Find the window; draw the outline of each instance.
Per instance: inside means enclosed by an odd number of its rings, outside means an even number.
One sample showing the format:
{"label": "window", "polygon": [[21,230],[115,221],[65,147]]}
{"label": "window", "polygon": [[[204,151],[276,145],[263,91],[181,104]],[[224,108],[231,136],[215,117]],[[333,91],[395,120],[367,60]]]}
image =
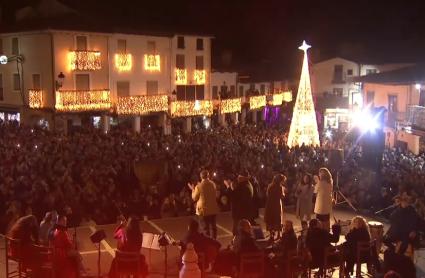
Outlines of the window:
{"label": "window", "polygon": [[22,90],[21,89],[20,75],[16,73],[14,74],[13,75],[13,90],[18,91]]}
{"label": "window", "polygon": [[343,65],[335,65],[334,68],[334,76],[333,81],[336,82],[343,82]]}
{"label": "window", "polygon": [[250,85],[250,91],[253,92],[255,91],[255,85],[256,84],[252,83]]}
{"label": "window", "polygon": [[366,96],[366,101],[367,103],[365,104],[370,104],[371,102],[373,106],[374,101],[374,97],[375,93],[374,91],[367,91]]}
{"label": "window", "polygon": [[352,69],[348,69],[347,71],[347,75],[350,76],[354,75],[353,74],[353,70]]}
{"label": "window", "polygon": [[3,81],[2,74],[0,74],[0,101],[3,101],[4,100],[3,87]]}
{"label": "window", "polygon": [[185,67],[185,56],[181,54],[177,54],[176,57],[176,67],[179,69],[184,69]]}
{"label": "window", "polygon": [[235,87],[236,86],[232,85],[230,87],[230,93],[232,97],[235,97],[236,96],[235,91]]}
{"label": "window", "polygon": [[19,43],[18,38],[12,38],[12,46],[11,44],[12,50],[12,55],[19,55]]}
{"label": "window", "polygon": [[150,54],[155,54],[156,52],[156,42],[154,41],[148,41],[147,44],[147,52]]}
{"label": "window", "polygon": [[87,91],[91,90],[90,89],[90,78],[89,74],[76,74],[75,77],[76,90]]}
{"label": "window", "polygon": [[195,85],[187,85],[185,86],[186,88],[186,100],[191,101],[196,100],[196,96]]}
{"label": "window", "polygon": [[41,89],[41,75],[39,74],[32,74],[32,89],[39,90]]}
{"label": "window", "polygon": [[87,50],[87,37],[85,36],[76,36],[76,49],[79,50]]}
{"label": "window", "polygon": [[366,69],[366,75],[373,74],[377,73],[377,69]]}
{"label": "window", "polygon": [[177,100],[185,100],[186,98],[185,94],[186,88],[186,86],[182,85],[178,85],[176,86]]}
{"label": "window", "polygon": [[199,50],[204,50],[203,41],[203,39],[202,38],[198,38],[196,42],[196,49]]}
{"label": "window", "polygon": [[146,86],[147,95],[157,95],[158,93],[158,81],[147,81],[146,84],[147,88]]}
{"label": "window", "polygon": [[213,99],[218,99],[218,88],[217,86],[213,86],[212,89],[212,95]]}
{"label": "window", "polygon": [[204,100],[204,96],[205,92],[204,94],[205,89],[204,85],[196,85],[196,99],[199,100]]}
{"label": "window", "polygon": [[127,44],[125,39],[118,39],[117,42],[117,49],[119,53],[126,53]]}
{"label": "window", "polygon": [[203,56],[196,56],[196,69],[199,70],[203,70],[204,68],[204,61]]}
{"label": "window", "polygon": [[262,83],[260,87],[260,91],[263,95],[265,92],[265,85],[263,84]]}
{"label": "window", "polygon": [[333,95],[340,97],[344,96],[343,95],[343,88],[333,88]]}
{"label": "window", "polygon": [[242,97],[243,97],[244,93],[244,89],[243,86],[239,86],[239,96]]}
{"label": "window", "polygon": [[389,113],[393,112],[397,112],[398,111],[397,106],[397,95],[388,95],[388,111]]}
{"label": "window", "polygon": [[117,90],[117,96],[119,97],[123,97],[130,96],[130,82],[128,81],[118,81],[116,82]]}
{"label": "window", "polygon": [[177,48],[182,49],[186,48],[185,47],[185,41],[183,36],[178,36],[177,39]]}

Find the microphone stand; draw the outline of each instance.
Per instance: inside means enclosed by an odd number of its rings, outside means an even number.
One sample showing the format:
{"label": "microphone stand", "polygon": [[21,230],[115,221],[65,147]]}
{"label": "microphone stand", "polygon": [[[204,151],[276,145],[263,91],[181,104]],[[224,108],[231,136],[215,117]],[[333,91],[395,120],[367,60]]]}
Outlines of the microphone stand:
{"label": "microphone stand", "polygon": [[375,212],[375,214],[379,214],[387,210],[394,208],[398,206],[398,204],[394,204],[392,205],[391,205],[387,207],[382,209]]}

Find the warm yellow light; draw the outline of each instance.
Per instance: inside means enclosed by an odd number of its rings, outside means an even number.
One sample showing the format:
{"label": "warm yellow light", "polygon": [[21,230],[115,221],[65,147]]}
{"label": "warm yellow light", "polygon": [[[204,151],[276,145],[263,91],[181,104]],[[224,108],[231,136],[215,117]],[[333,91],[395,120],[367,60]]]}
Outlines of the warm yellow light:
{"label": "warm yellow light", "polygon": [[220,101],[220,111],[222,114],[227,113],[241,112],[241,98],[234,98],[232,99],[224,99]]}
{"label": "warm yellow light", "polygon": [[82,91],[70,90],[68,91],[56,91],[56,101],[55,108],[59,111],[75,112],[79,111],[102,110],[106,110],[111,108],[110,90],[98,90]]}
{"label": "warm yellow light", "polygon": [[256,109],[262,108],[262,107],[266,106],[266,96],[264,95],[260,96],[251,96],[249,99],[250,104],[250,108],[251,110]]}
{"label": "warm yellow light", "polygon": [[287,92],[283,92],[283,101],[287,102],[291,102],[292,100],[292,92],[290,91],[285,91]]}
{"label": "warm yellow light", "polygon": [[123,72],[130,71],[132,68],[132,56],[131,54],[123,53],[117,53],[119,54],[115,54],[115,66],[119,72]]}
{"label": "warm yellow light", "polygon": [[308,63],[307,50],[309,47],[304,41],[300,49],[304,51],[304,57],[302,69],[296,101],[294,108],[287,144],[290,147],[305,145],[308,146],[316,146],[320,144],[315,110],[312,96]]}
{"label": "warm yellow light", "polygon": [[37,90],[31,89],[27,92],[29,92],[29,107],[35,109],[42,108],[43,106],[43,91],[41,90]]}
{"label": "warm yellow light", "polygon": [[213,105],[212,101],[208,100],[197,100],[195,101],[175,101],[171,103],[171,117],[175,117],[195,116],[200,115],[206,115],[208,116],[213,114]]}
{"label": "warm yellow light", "polygon": [[97,70],[101,69],[101,56],[99,51],[70,51],[68,54],[69,63],[71,71],[72,70]]}
{"label": "warm yellow light", "polygon": [[187,83],[187,70],[185,69],[178,69],[177,67],[176,72],[176,84],[179,85],[186,85]]}
{"label": "warm yellow light", "polygon": [[146,54],[144,56],[144,66],[145,70],[152,71],[160,71],[160,55]]}
{"label": "warm yellow light", "polygon": [[282,94],[284,93],[275,93],[277,94],[273,94],[273,98],[272,103],[273,106],[278,106],[282,105],[284,95]]}
{"label": "warm yellow light", "polygon": [[120,97],[118,98],[117,111],[118,114],[137,115],[148,114],[146,113],[155,112],[168,111],[168,95],[156,95],[154,96],[138,96]]}
{"label": "warm yellow light", "polygon": [[201,85],[206,83],[206,71],[204,70],[195,70],[194,73],[194,80],[196,84]]}

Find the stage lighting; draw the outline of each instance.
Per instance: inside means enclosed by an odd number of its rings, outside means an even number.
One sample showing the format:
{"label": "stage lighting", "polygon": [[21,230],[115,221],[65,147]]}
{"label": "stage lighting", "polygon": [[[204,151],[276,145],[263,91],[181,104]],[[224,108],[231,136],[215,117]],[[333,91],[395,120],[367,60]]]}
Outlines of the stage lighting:
{"label": "stage lighting", "polygon": [[354,126],[358,127],[363,133],[369,132],[373,132],[377,129],[379,128],[378,119],[377,120],[377,115],[373,116],[370,112],[369,110],[364,110],[353,115],[353,120]]}

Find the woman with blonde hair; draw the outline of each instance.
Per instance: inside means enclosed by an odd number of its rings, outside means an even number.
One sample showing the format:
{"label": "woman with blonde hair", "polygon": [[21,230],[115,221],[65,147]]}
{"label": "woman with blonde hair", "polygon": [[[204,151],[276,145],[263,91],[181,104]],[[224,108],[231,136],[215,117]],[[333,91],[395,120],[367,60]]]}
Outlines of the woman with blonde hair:
{"label": "woman with blonde hair", "polygon": [[327,168],[320,168],[319,171],[318,182],[316,183],[314,192],[317,194],[316,199],[314,210],[316,217],[322,224],[322,228],[329,231],[330,227],[330,215],[332,211],[332,203],[333,199],[332,195],[333,191],[333,183],[332,176],[330,172]]}

